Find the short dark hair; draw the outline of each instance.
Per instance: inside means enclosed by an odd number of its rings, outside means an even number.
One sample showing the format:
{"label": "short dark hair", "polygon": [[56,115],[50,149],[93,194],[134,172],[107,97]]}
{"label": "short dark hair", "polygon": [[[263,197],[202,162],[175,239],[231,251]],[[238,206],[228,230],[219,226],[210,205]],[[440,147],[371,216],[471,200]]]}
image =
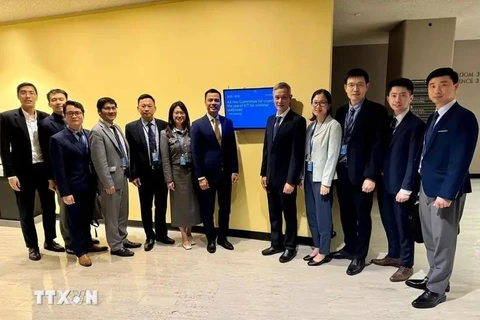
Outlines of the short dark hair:
{"label": "short dark hair", "polygon": [[100,112],[101,112],[104,106],[109,103],[115,105],[115,107],[117,107],[117,103],[116,102],[113,98],[107,97],[101,97],[97,102],[97,111]]}
{"label": "short dark hair", "polygon": [[[328,104],[327,115],[331,115],[332,113],[331,108],[332,110],[332,99],[331,95],[329,91],[325,89],[318,89],[312,94],[311,99],[311,103],[313,103],[313,100],[317,95],[322,94],[326,97]],[[316,120],[316,116],[314,115],[313,114],[309,121],[313,121]]]}
{"label": "short dark hair", "polygon": [[451,68],[449,67],[442,67],[444,68],[439,68],[433,71],[427,76],[426,80],[426,84],[428,85],[430,81],[434,78],[445,76],[446,76],[450,77],[453,83],[457,84],[459,80],[459,77],[458,73]]}
{"label": "short dark hair", "polygon": [[149,94],[143,94],[139,96],[137,100],[137,104],[139,104],[140,100],[147,99],[151,99],[154,103],[155,105],[155,99]]}
{"label": "short dark hair", "polygon": [[369,76],[367,72],[363,69],[359,68],[355,68],[348,71],[346,76],[344,80],[344,82],[346,85],[349,78],[363,77],[367,85],[369,82]]}
{"label": "short dark hair", "polygon": [[207,95],[210,93],[215,93],[219,95],[221,101],[222,97],[221,93],[216,89],[212,88],[210,89],[205,92],[204,99],[206,99]]}
{"label": "short dark hair", "polygon": [[52,95],[57,94],[62,94],[64,95],[66,99],[68,99],[68,95],[67,92],[61,89],[53,89],[49,91],[46,96],[47,96],[47,99],[50,103],[50,99]]}
{"label": "short dark hair", "polygon": [[406,78],[400,78],[392,80],[388,85],[387,90],[387,95],[389,95],[393,87],[403,87],[407,89],[410,93],[411,94],[413,94],[414,90],[414,86],[412,81],[410,79]]}
{"label": "short dark hair", "polygon": [[67,100],[63,107],[63,111],[65,116],[66,112],[68,106],[72,106],[78,109],[80,109],[83,114],[85,114],[85,110],[82,104],[79,102],[71,100]]}
{"label": "short dark hair", "polygon": [[38,95],[38,92],[36,86],[33,84],[28,82],[24,82],[20,84],[17,87],[17,95],[19,94],[21,89],[24,87],[30,86],[34,88],[35,93]]}

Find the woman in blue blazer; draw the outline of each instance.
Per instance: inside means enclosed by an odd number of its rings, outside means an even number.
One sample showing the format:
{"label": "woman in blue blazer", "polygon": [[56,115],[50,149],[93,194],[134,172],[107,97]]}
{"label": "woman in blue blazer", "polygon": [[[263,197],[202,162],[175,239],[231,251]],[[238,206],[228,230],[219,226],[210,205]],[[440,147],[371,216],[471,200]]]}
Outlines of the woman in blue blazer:
{"label": "woman in blue blazer", "polygon": [[329,255],[332,233],[332,205],[333,195],[332,180],[336,179],[336,167],[340,153],[342,134],[341,126],[331,115],[331,95],[326,89],[321,89],[314,92],[311,99],[312,111],[313,115],[311,119],[312,123],[308,126],[306,136],[304,186],[307,218],[314,244],[314,249],[310,254],[304,257],[309,266],[318,266],[331,260]]}

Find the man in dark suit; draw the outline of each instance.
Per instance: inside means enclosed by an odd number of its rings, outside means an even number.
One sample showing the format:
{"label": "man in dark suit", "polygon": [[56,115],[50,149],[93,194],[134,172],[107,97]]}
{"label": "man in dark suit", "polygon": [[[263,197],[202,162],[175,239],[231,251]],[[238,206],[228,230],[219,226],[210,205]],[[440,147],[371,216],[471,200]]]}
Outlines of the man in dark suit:
{"label": "man in dark suit", "polygon": [[344,87],[350,102],[340,107],[336,114],[336,120],[342,125],[343,137],[339,160],[337,167],[338,181],[337,195],[339,200],[341,220],[344,236],[345,246],[339,251],[332,253],[332,257],[338,259],[351,259],[352,261],[346,271],[347,275],[356,275],[364,269],[370,241],[372,227],[371,212],[374,191],[379,178],[382,165],[383,152],[388,124],[387,110],[384,106],[366,99],[369,83],[368,73],[362,69],[352,69],[347,74]]}
{"label": "man in dark suit", "polygon": [[90,232],[90,223],[93,217],[96,189],[96,178],[90,156],[90,149],[88,145],[88,130],[84,130],[82,126],[85,112],[83,105],[75,101],[65,101],[64,112],[68,127],[51,137],[50,154],[54,178],[60,197],[66,206],[68,229],[70,233],[70,247],[78,258],[79,264],[88,268],[92,263],[86,252],[93,252],[108,251],[107,247],[94,246]]}
{"label": "man in dark suit", "polygon": [[425,291],[411,304],[416,308],[432,308],[446,300],[445,292],[449,291],[449,282],[453,269],[459,225],[465,202],[466,194],[472,192],[469,174],[469,169],[475,151],[479,130],[477,119],[473,113],[460,105],[456,100],[456,95],[459,85],[459,76],[452,68],[439,68],[429,74],[426,80],[429,97],[436,106],[436,111],[428,118],[420,165],[421,184],[420,197],[420,218],[423,237],[430,269],[426,277],[421,280],[407,280],[406,285]]}
{"label": "man in dark suit", "polygon": [[[174,244],[175,241],[167,236],[166,215],[168,190],[166,184],[162,168],[160,149],[160,132],[167,127],[167,123],[162,120],[154,118],[156,108],[154,98],[148,94],[142,94],[137,101],[138,104],[137,109],[141,117],[140,119],[127,124],[125,131],[126,138],[131,148],[131,161],[130,180],[138,189],[140,201],[142,222],[146,235],[146,240],[144,246],[145,251],[151,251],[155,244],[155,240],[167,244]],[[152,215],[152,204],[153,200],[155,205],[155,231],[153,230]]]}
{"label": "man in dark suit", "polygon": [[418,165],[420,161],[422,140],[424,131],[425,123],[410,111],[410,104],[413,99],[414,86],[411,80],[405,78],[401,78],[389,82],[387,100],[394,113],[391,123],[389,144],[383,163],[383,185],[378,189],[379,197],[379,207],[388,242],[388,253],[383,259],[373,259],[372,263],[382,266],[395,266],[399,269],[389,278],[393,282],[405,281],[413,275],[414,252],[414,240],[409,220],[409,214],[412,210],[416,200],[420,184],[418,172]]}
{"label": "man in dark suit", "polygon": [[229,217],[231,209],[231,199],[232,185],[238,181],[238,161],[236,141],[232,121],[218,114],[221,106],[221,93],[215,89],[209,89],[205,94],[205,103],[208,113],[203,117],[193,122],[191,130],[191,145],[194,174],[197,179],[201,190],[200,201],[202,218],[208,242],[207,250],[210,254],[215,252],[217,236],[214,224],[215,197],[218,193],[218,204],[219,208],[218,217],[218,244],[228,250],[234,250],[233,245],[228,241]]}
{"label": "man in dark suit", "polygon": [[[297,232],[297,209],[296,204],[297,186],[301,178],[304,161],[306,130],[306,120],[289,108],[292,96],[290,86],[284,82],[280,82],[273,89],[273,97],[277,111],[276,115],[270,116],[267,121],[267,126],[264,137],[263,154],[260,174],[262,187],[267,191],[268,204],[271,230],[271,246],[261,252],[265,256],[283,252],[279,259],[281,263],[291,261],[297,254],[296,242]],[[286,222],[286,233],[284,242],[282,224],[282,211]]]}
{"label": "man in dark suit", "polygon": [[36,110],[35,106],[38,96],[36,87],[30,83],[23,83],[17,86],[17,96],[21,104],[20,108],[4,112],[0,116],[0,153],[5,175],[8,179],[10,186],[15,192],[20,218],[22,231],[26,245],[29,250],[29,259],[35,261],[41,260],[38,244],[37,232],[35,228],[34,215],[35,191],[38,191],[41,203],[43,224],[45,236],[44,249],[63,253],[64,248],[54,241],[56,237],[55,221],[55,193],[49,189],[47,174],[38,138],[38,123],[49,115],[47,113]]}

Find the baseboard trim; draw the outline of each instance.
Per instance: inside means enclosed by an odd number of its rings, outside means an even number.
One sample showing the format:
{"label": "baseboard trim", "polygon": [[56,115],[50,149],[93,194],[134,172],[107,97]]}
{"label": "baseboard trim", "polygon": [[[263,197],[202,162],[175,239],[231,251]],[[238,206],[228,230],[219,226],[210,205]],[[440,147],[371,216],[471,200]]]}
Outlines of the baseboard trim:
{"label": "baseboard trim", "polygon": [[479,179],[480,177],[480,173],[471,173],[470,176],[470,178],[475,179]]}

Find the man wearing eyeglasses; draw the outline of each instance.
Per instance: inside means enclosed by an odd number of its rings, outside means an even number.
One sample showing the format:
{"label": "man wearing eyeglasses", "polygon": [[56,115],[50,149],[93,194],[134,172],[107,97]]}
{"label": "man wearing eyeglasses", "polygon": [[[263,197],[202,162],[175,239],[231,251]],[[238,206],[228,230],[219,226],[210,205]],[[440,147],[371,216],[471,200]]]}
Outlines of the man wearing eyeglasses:
{"label": "man wearing eyeglasses", "polygon": [[50,138],[50,155],[55,183],[62,201],[66,206],[66,212],[68,228],[70,235],[70,248],[78,258],[79,264],[88,268],[92,264],[87,252],[99,252],[108,250],[106,246],[101,247],[93,245],[90,229],[90,222],[93,217],[96,189],[96,179],[91,162],[87,136],[90,131],[83,129],[84,113],[84,108],[81,103],[74,101],[67,101],[63,107],[67,127]]}
{"label": "man wearing eyeglasses", "polygon": [[113,123],[117,115],[117,104],[115,100],[105,96],[97,101],[97,111],[100,117],[100,121],[92,128],[89,138],[91,150],[91,156],[94,167],[98,177],[98,188],[100,192],[102,208],[102,213],[105,218],[105,224],[107,241],[112,253],[110,254],[122,257],[131,257],[135,253],[129,249],[141,247],[141,243],[136,243],[132,242],[127,239],[127,226],[129,209],[128,206],[128,179],[130,163],[130,150],[129,145],[120,127]]}
{"label": "man wearing eyeglasses", "polygon": [[379,180],[388,124],[387,110],[384,106],[366,99],[366,95],[369,85],[369,75],[365,70],[356,68],[349,71],[345,80],[344,88],[350,101],[339,108],[336,114],[336,120],[342,125],[343,133],[342,143],[339,160],[337,167],[338,181],[337,195],[339,200],[341,221],[344,234],[345,246],[339,251],[332,253],[332,257],[338,259],[348,259],[352,260],[346,272],[349,275],[355,275],[361,272],[365,266],[365,260],[368,253],[372,227],[371,212],[373,201],[373,194]]}

